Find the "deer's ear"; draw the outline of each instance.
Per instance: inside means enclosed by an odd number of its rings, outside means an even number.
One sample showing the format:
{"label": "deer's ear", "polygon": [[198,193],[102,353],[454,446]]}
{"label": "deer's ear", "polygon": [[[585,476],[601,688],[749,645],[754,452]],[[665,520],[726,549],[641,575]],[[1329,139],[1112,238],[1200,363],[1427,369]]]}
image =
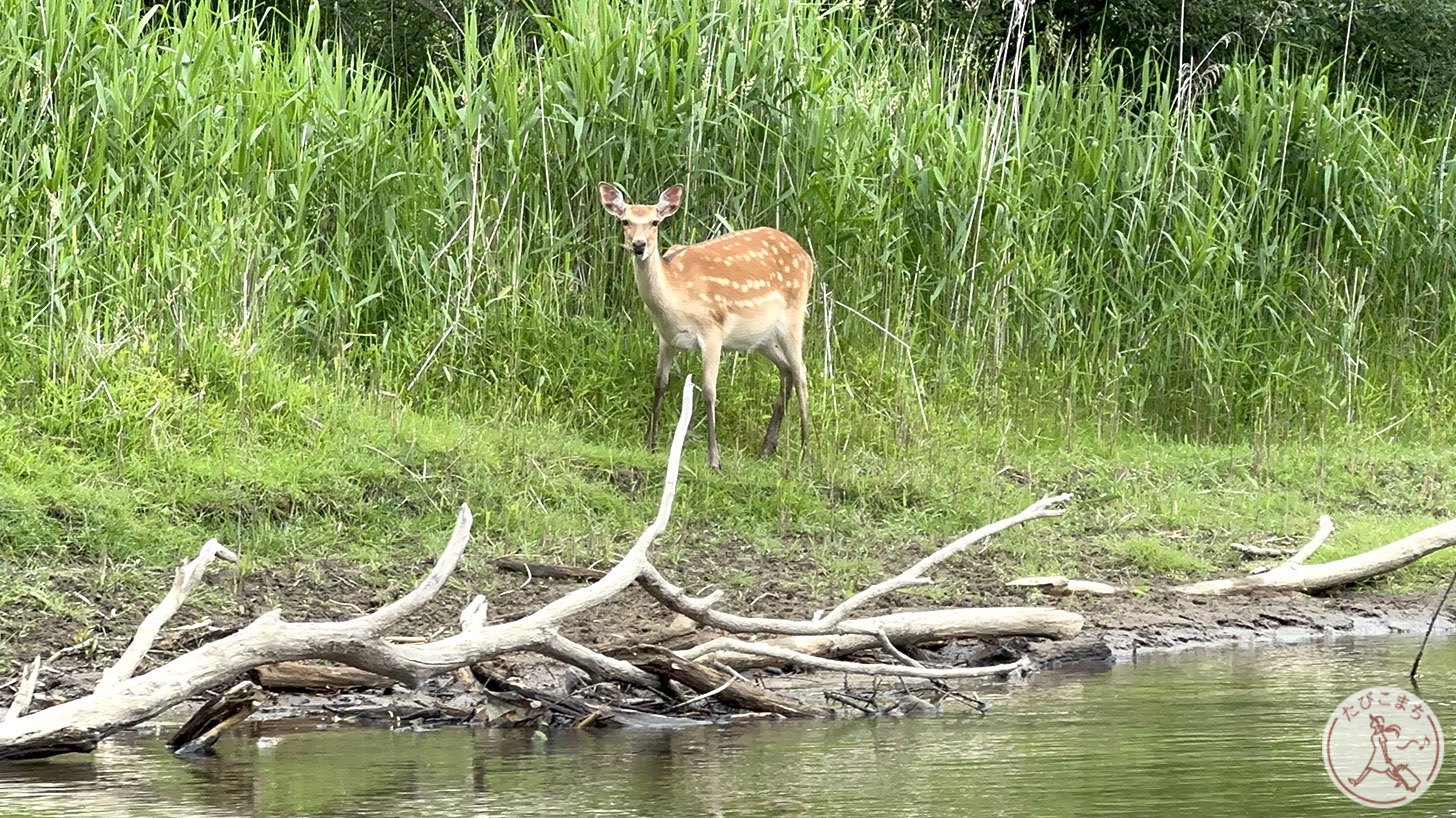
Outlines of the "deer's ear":
{"label": "deer's ear", "polygon": [[680,207],[684,191],[682,184],[675,184],[662,192],[656,206],[659,218],[666,218],[676,212]]}
{"label": "deer's ear", "polygon": [[627,204],[620,190],[611,184],[603,182],[598,186],[602,205],[607,211],[615,216],[620,217],[625,214]]}

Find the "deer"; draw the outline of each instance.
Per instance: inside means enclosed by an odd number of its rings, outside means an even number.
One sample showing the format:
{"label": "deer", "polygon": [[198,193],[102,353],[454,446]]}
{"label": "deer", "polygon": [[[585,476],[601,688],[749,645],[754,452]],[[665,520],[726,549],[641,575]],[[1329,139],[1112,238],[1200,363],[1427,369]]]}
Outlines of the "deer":
{"label": "deer", "polygon": [[716,431],[716,399],[718,374],[722,350],[758,352],[773,362],[780,372],[780,386],[760,451],[761,458],[775,454],[790,392],[797,393],[802,451],[809,451],[807,373],[802,354],[804,318],[814,272],[814,261],[792,236],[768,226],[729,232],[696,244],[672,245],[665,256],[659,252],[659,225],[679,210],[685,190],[679,183],[662,191],[655,205],[629,204],[618,187],[603,181],[599,186],[601,205],[622,223],[624,247],[630,251],[636,284],[659,340],[652,404],[645,438],[646,448],[655,449],[662,404],[675,358],[680,351],[699,349],[702,361],[702,393],[705,402],[709,468],[722,471]]}

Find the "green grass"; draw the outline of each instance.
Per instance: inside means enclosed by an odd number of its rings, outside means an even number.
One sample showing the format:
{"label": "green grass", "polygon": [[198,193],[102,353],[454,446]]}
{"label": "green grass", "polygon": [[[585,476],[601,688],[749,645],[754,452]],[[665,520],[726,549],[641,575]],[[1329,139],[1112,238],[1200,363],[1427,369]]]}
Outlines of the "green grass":
{"label": "green grass", "polygon": [[[898,426],[857,417],[850,433],[834,433],[843,419],[820,392],[813,460],[801,461],[791,440],[774,460],[753,456],[761,414],[748,395],[730,393],[724,411],[740,418],[723,430],[726,466],[720,475],[705,469],[700,421],[691,435],[674,527],[661,548],[670,563],[739,552],[788,563],[807,560],[839,589],[886,571],[885,547],[929,547],[991,520],[1010,515],[1046,492],[1074,492],[1070,515],[1012,532],[992,545],[996,564],[1008,570],[1154,579],[1203,575],[1236,564],[1228,542],[1310,534],[1320,513],[1335,514],[1341,533],[1328,548],[1332,556],[1401,536],[1450,514],[1456,465],[1430,445],[1353,435],[1332,440],[1240,445],[1189,444],[1126,431],[1111,437],[1086,429],[1052,433],[944,422],[933,405],[930,431],[905,436]],[[458,504],[468,501],[477,513],[477,557],[508,553],[584,564],[613,558],[651,516],[660,490],[664,454],[641,448],[638,427],[599,437],[559,424],[498,415],[426,416],[384,400],[304,386],[299,394],[316,402],[289,415],[305,432],[293,435],[199,416],[157,433],[170,443],[119,458],[36,438],[15,425],[0,425],[0,558],[13,567],[168,565],[214,535],[243,552],[247,569],[266,570],[340,557],[405,573],[441,546]],[[1427,578],[1443,561],[1437,558],[1404,578]]]}

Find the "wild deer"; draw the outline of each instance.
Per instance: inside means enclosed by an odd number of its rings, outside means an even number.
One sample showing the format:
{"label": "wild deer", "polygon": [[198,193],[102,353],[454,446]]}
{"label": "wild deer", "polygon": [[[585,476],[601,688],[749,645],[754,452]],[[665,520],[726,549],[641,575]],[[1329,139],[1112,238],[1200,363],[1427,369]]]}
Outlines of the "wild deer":
{"label": "wild deer", "polygon": [[760,452],[762,457],[775,453],[790,390],[798,395],[802,447],[808,448],[808,403],[806,370],[802,356],[804,314],[814,271],[813,260],[791,236],[772,228],[763,227],[731,232],[697,244],[672,246],[665,257],[658,252],[658,226],[681,207],[683,185],[674,185],[663,191],[655,205],[628,204],[619,188],[605,182],[600,184],[601,205],[622,223],[625,247],[632,253],[636,284],[659,338],[653,399],[646,437],[647,447],[655,447],[662,403],[674,358],[680,350],[700,349],[702,357],[702,390],[706,406],[709,467],[722,469],[716,434],[716,385],[722,349],[756,351],[770,359],[780,370],[780,387]]}

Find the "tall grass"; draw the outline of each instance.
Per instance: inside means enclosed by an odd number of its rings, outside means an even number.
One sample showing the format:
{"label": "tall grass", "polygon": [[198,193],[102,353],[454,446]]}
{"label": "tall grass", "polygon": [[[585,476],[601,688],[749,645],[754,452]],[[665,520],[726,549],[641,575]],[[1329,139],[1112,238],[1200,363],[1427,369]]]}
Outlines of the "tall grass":
{"label": "tall grass", "polygon": [[[1196,436],[1350,422],[1432,427],[1453,416],[1456,358],[1451,129],[1431,134],[1318,72],[1278,64],[1232,64],[1204,95],[1180,94],[1178,83],[1128,79],[1098,55],[1054,66],[1027,55],[1024,73],[987,83],[972,54],[924,44],[846,7],[827,11],[805,0],[689,0],[674,4],[562,0],[525,30],[506,30],[467,50],[408,101],[395,100],[382,76],[319,40],[312,16],[285,42],[264,39],[248,20],[198,3],[183,22],[165,21],[139,0],[40,0],[0,21],[0,83],[13,90],[0,130],[0,404],[32,414],[45,430],[120,448],[168,429],[168,418],[208,411],[263,424],[297,395],[298,371],[442,405],[504,405],[607,425],[635,418],[653,344],[620,250],[592,188],[610,178],[639,200],[678,180],[689,185],[687,208],[665,231],[673,242],[767,222],[795,233],[816,256],[827,295],[909,341],[934,402],[971,411],[1030,405],[1070,419],[1102,415]],[[837,375],[871,396],[900,388],[895,347],[869,322],[837,309],[827,338],[818,312],[809,348],[832,351]]]}

